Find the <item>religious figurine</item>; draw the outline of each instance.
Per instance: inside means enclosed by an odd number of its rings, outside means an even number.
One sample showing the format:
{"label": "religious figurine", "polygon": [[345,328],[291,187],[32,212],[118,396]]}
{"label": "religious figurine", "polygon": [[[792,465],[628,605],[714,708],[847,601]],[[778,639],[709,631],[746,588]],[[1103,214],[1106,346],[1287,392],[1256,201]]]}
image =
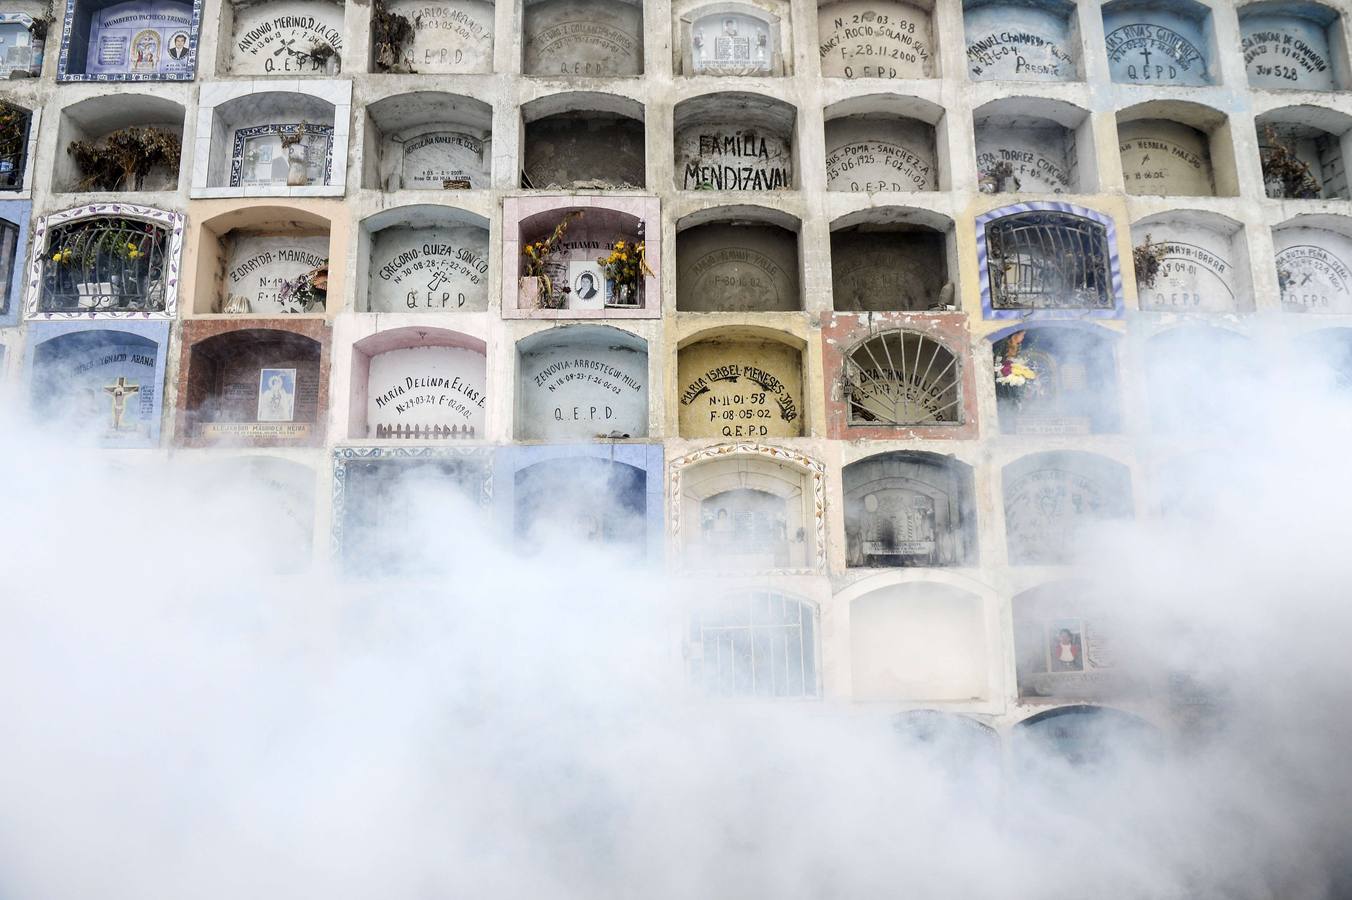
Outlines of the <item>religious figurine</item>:
{"label": "religious figurine", "polygon": [[226,299],[222,306],[221,312],[225,314],[248,314],[251,310],[251,303],[247,296],[235,294],[231,294]]}
{"label": "religious figurine", "polygon": [[309,183],[308,164],[308,158],[307,149],[303,141],[287,145],[285,149],[288,166],[287,186],[304,186]]}
{"label": "religious figurine", "polygon": [[127,397],[140,392],[140,385],[128,383],[125,376],[118,376],[116,382],[104,387],[104,391],[111,395],[112,430],[116,432],[122,430],[122,422],[126,411]]}

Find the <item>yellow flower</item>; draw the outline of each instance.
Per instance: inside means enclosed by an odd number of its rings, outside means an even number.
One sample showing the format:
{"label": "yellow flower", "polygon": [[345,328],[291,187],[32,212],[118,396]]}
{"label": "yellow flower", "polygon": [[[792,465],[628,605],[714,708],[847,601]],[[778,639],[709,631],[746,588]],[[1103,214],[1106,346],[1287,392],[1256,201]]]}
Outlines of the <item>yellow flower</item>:
{"label": "yellow flower", "polygon": [[619,258],[621,262],[625,262],[628,258],[626,254],[621,254]]}
{"label": "yellow flower", "polygon": [[1037,376],[1035,371],[1023,364],[1017,362],[1012,364],[1011,369],[1011,375],[1018,376],[1030,380],[1035,380]]}
{"label": "yellow flower", "polygon": [[624,241],[617,241],[614,245],[614,249],[618,251],[624,249],[626,245]]}

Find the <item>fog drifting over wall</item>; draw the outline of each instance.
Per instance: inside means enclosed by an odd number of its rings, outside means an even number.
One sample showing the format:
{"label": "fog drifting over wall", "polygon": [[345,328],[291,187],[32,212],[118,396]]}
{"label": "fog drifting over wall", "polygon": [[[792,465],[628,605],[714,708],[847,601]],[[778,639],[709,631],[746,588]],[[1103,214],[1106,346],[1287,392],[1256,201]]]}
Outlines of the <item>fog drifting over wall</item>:
{"label": "fog drifting over wall", "polygon": [[[256,514],[272,502],[185,453],[169,461],[83,449],[71,437],[3,422],[5,588],[0,608],[0,896],[10,900],[158,900],[162,898],[785,898],[1198,898],[1312,900],[1352,895],[1352,779],[1345,753],[1352,740],[1350,602],[1352,396],[1323,360],[1279,338],[1231,364],[1202,367],[1216,379],[1202,395],[1221,431],[1195,436],[1198,452],[1184,479],[1153,478],[1144,496],[1166,485],[1170,519],[1138,506],[1136,522],[1091,535],[1077,577],[1095,580],[1132,636],[1142,667],[1184,674],[1192,702],[1154,701],[1190,724],[1164,727],[1161,741],[1081,770],[1018,752],[1002,719],[1003,756],[990,761],[944,738],[909,743],[893,725],[894,707],[832,700],[775,704],[707,701],[689,691],[680,647],[688,604],[720,590],[615,565],[604,549],[543,538],[526,563],[457,494],[422,488],[401,531],[435,573],[412,582],[344,580],[321,567],[270,575],[277,559],[306,552],[287,525]],[[1151,437],[1136,448],[1142,472],[1180,471],[1173,445]]]}

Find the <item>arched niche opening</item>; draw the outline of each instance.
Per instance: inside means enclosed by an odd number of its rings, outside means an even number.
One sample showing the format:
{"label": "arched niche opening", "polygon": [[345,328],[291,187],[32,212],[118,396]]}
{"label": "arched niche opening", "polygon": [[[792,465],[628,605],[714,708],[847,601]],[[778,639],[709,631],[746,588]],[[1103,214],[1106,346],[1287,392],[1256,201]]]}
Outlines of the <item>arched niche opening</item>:
{"label": "arched niche opening", "polygon": [[953,350],[944,339],[927,331],[892,328],[871,334],[854,344],[845,352],[842,392],[845,399],[849,426],[913,427],[962,425],[967,418],[961,352]]}
{"label": "arched niche opening", "polygon": [[21,192],[31,188],[30,165],[36,151],[37,130],[34,126],[36,118],[40,118],[40,112],[7,100],[0,100],[0,114],[12,119],[12,125],[0,139],[0,192]]}
{"label": "arched niche opening", "polygon": [[930,0],[918,0],[914,3],[897,0],[840,0],[840,2],[820,3],[817,8],[820,68],[822,76],[839,78],[920,79],[933,77],[937,71],[938,45],[934,39],[932,20],[934,5]]}
{"label": "arched niche opening", "polygon": [[820,695],[819,611],[814,603],[776,590],[753,590],[728,595],[701,606],[690,617],[687,651],[692,682],[696,689],[709,696],[725,698],[764,699],[814,698]]}
{"label": "arched niche opening", "polygon": [[1063,702],[1132,694],[1140,687],[1130,673],[1130,636],[1124,623],[1093,595],[1090,584],[1067,581],[1043,585],[1014,596],[1012,606],[1018,692],[1022,700]]}
{"label": "arched niche opening", "polygon": [[388,12],[404,17],[412,27],[411,38],[396,45],[391,41],[382,41],[377,26],[380,12],[372,5],[372,30],[371,71],[377,73],[440,74],[487,74],[493,71],[495,12],[492,0],[447,0],[432,6],[417,0],[388,0],[383,5]]}
{"label": "arched niche opening", "polygon": [[169,328],[168,322],[106,322],[93,325],[86,323],[35,323],[29,326],[29,398],[34,417],[105,447],[145,448],[159,445],[162,399]]}
{"label": "arched niche opening", "polygon": [[1151,101],[1117,112],[1119,151],[1127,194],[1153,196],[1234,196],[1239,192],[1231,147],[1233,142],[1227,117],[1223,113],[1201,105],[1178,101]]}
{"label": "arched niche opening", "polygon": [[642,4],[627,0],[526,0],[523,13],[523,74],[530,76],[553,76],[618,77],[641,76],[644,72],[644,29]]}
{"label": "arched niche opening", "polygon": [[1034,0],[1030,2],[1012,2],[1008,0],[964,0],[963,15],[968,77],[974,81],[1066,82],[1082,79],[1079,24],[1075,5],[1065,0]]}
{"label": "arched niche opening", "polygon": [[[648,318],[660,315],[659,275],[661,264],[657,199],[650,197],[570,197],[509,198],[504,201],[504,220],[509,234],[515,229],[516,239],[504,242],[504,287],[503,316],[510,318]],[[557,233],[561,234],[542,263],[539,249]],[[611,258],[623,255],[622,265],[609,265]]]}
{"label": "arched niche opening", "polygon": [[678,351],[679,435],[690,438],[762,438],[797,437],[804,434],[802,340],[768,328],[732,327],[699,333],[683,343]]}
{"label": "arched niche opening", "polygon": [[1352,313],[1352,221],[1342,216],[1297,216],[1274,228],[1272,234],[1282,309],[1290,313],[1345,314]]}
{"label": "arched niche opening", "polygon": [[517,440],[577,441],[645,437],[648,433],[648,348],[643,338],[610,326],[578,326],[553,327],[522,339],[517,345],[517,408],[515,434]]}
{"label": "arched niche opening", "polygon": [[1073,561],[1086,532],[1103,522],[1131,517],[1133,508],[1130,475],[1125,465],[1104,457],[1079,451],[1053,451],[1025,456],[1005,466],[1002,471],[1005,525],[1009,562],[1014,565],[1065,565]]}
{"label": "arched niche opening", "polygon": [[0,80],[41,77],[41,71],[49,28],[47,17],[50,13],[45,4],[34,0],[21,0],[8,4],[8,10],[0,14],[0,47],[4,48],[4,57],[0,62]]}
{"label": "arched niche opening", "polygon": [[65,16],[57,73],[58,81],[190,81],[195,77],[197,45],[203,4],[178,0],[67,0],[64,5]]}
{"label": "arched niche opening", "polygon": [[[280,574],[296,573],[305,569],[311,560],[315,506],[315,471],[306,465],[288,460],[263,456],[212,459],[202,465],[201,480],[203,489],[218,502],[199,512],[197,524],[209,528],[216,525],[241,529],[234,537],[242,543],[251,564],[261,564],[262,570]],[[215,520],[203,524],[202,516]]]}
{"label": "arched niche opening", "polygon": [[384,330],[354,342],[352,350],[348,437],[352,439],[385,439],[427,442],[483,438],[484,434],[487,387],[486,344],[476,337],[445,329],[414,326]]}
{"label": "arched niche opening", "polygon": [[1121,276],[1116,250],[1116,231],[1111,219],[1095,210],[1070,204],[1046,202],[1030,202],[986,212],[976,218],[976,226],[983,312],[986,318],[1023,318],[1033,314],[1048,317],[1116,317],[1122,314]]}
{"label": "arched niche opening", "polygon": [[180,409],[179,442],[186,446],[312,446],[322,443],[327,402],[327,326],[322,322],[297,323],[299,331],[269,327],[258,321],[247,323],[197,320],[185,327],[183,365],[186,372],[180,387]]}
{"label": "arched niche opening", "polygon": [[489,222],[482,217],[450,206],[422,205],[389,209],[366,218],[360,226],[359,259],[365,262],[365,279],[359,268],[358,283],[365,287],[356,304],[357,311],[382,313],[483,311],[488,308],[489,256]]}
{"label": "arched niche opening", "polygon": [[[23,293],[25,282],[24,258],[28,251],[31,206],[28,202],[12,201],[0,201],[0,327],[17,323],[24,302]],[[0,357],[0,366],[4,359]]]}
{"label": "arched niche opening", "polygon": [[900,451],[868,457],[843,467],[847,564],[851,567],[921,567],[974,565],[976,558],[976,529],[972,467],[950,457],[918,451]]}
{"label": "arched niche opening", "polygon": [[828,190],[866,193],[932,191],[949,188],[949,173],[941,168],[938,160],[949,158],[946,138],[937,127],[943,117],[943,108],[927,100],[889,95],[872,95],[839,102],[825,108],[826,185]]}
{"label": "arched niche opening", "polygon": [[1176,86],[1198,86],[1218,83],[1216,42],[1210,8],[1196,0],[1113,0],[1102,5],[1103,28],[1111,78],[1118,83]]}
{"label": "arched niche opening", "polygon": [[907,753],[918,763],[925,765],[929,774],[938,774],[947,785],[962,786],[950,796],[960,807],[965,804],[984,806],[992,791],[1000,791],[1003,777],[1003,758],[1000,738],[993,728],[969,716],[932,709],[912,709],[898,714],[892,720],[892,724]]}
{"label": "arched niche opening", "polygon": [[33,253],[29,271],[28,316],[41,318],[130,317],[173,317],[176,312],[183,225],[181,214],[145,207],[117,204],[102,204],[68,210],[42,218],[35,233]]}
{"label": "arched niche opening", "polygon": [[1117,334],[1101,327],[1046,324],[1033,327],[1017,327],[992,334],[995,391],[1001,431],[1008,434],[1044,435],[1079,435],[1118,432],[1120,428],[1116,352]]}
{"label": "arched niche opening", "polygon": [[521,468],[514,475],[513,526],[518,545],[525,549],[566,541],[599,544],[618,551],[611,559],[618,565],[640,563],[646,558],[647,474],[644,469],[621,461],[587,456],[547,459]]}
{"label": "arched niche opening", "polygon": [[818,572],[824,567],[824,467],[819,462],[794,451],[751,444],[720,444],[695,452],[672,462],[672,487],[673,527],[684,567],[695,570],[748,574],[759,572]]}
{"label": "arched niche opening", "polygon": [[794,135],[796,112],[794,107],[780,100],[755,94],[727,92],[701,95],[679,102],[674,111],[676,187],[681,190],[746,191],[775,191],[796,189]]}
{"label": "arched niche opening", "polygon": [[331,75],[339,72],[344,54],[344,3],[326,0],[222,0],[218,66],[221,74],[281,77]]}
{"label": "arched niche opening", "polygon": [[1345,165],[1345,145],[1352,131],[1352,116],[1336,110],[1308,105],[1301,105],[1268,111],[1255,117],[1266,196],[1276,199],[1349,199],[1350,195]]}
{"label": "arched niche opening", "polygon": [[798,221],[790,215],[756,207],[724,207],[705,210],[686,217],[677,223],[677,310],[685,312],[756,312],[801,310]]}
{"label": "arched niche opening", "polygon": [[492,108],[480,100],[436,91],[419,91],[387,97],[367,105],[363,161],[362,186],[367,189],[448,191],[491,188],[492,131]]}
{"label": "arched niche opening", "polygon": [[1179,210],[1149,216],[1136,222],[1132,228],[1135,276],[1139,308],[1149,311],[1219,313],[1244,312],[1253,310],[1253,295],[1248,275],[1248,254],[1242,226],[1238,222],[1217,214],[1194,210]]}
{"label": "arched niche opening", "polygon": [[489,526],[482,509],[492,497],[492,457],[478,448],[421,445],[416,447],[341,447],[333,451],[332,533],[331,542],[346,574],[351,576],[420,578],[446,575],[463,561],[454,554],[446,554],[443,542],[408,540],[409,522],[414,522],[427,534],[451,534]]}
{"label": "arched niche opening", "polygon": [[[166,98],[132,94],[113,94],[89,98],[69,105],[62,110],[57,135],[57,152],[52,171],[52,190],[56,192],[93,191],[175,191],[178,186],[184,116],[184,106]],[[142,147],[135,153],[136,157],[155,161],[148,171],[129,174],[115,161],[118,156],[113,143]],[[130,132],[126,129],[153,129],[154,135],[142,131]],[[82,169],[81,158],[87,167]]]}
{"label": "arched niche opening", "polygon": [[1153,429],[1161,433],[1214,433],[1233,420],[1251,415],[1245,395],[1258,386],[1252,363],[1252,341],[1245,336],[1229,330],[1198,324],[1189,324],[1157,333],[1146,340],[1145,351],[1146,396],[1150,406],[1150,418]]}
{"label": "arched niche opening", "polygon": [[1067,102],[1042,98],[1014,97],[987,102],[974,111],[975,144],[979,191],[983,193],[1094,193],[1097,189],[1096,164],[1091,126],[1087,111]]}
{"label": "arched niche opening", "polygon": [[[198,267],[193,312],[200,314],[220,313],[236,315],[290,315],[323,314],[328,305],[328,290],[320,287],[329,285],[330,223],[326,218],[298,207],[250,206],[224,213],[203,223],[198,245]],[[334,292],[334,303],[341,304],[341,292]]]}
{"label": "arched niche opening", "polygon": [[981,597],[946,583],[911,581],[887,585],[859,596],[850,603],[850,661],[855,701],[970,701],[988,696],[987,634]]}
{"label": "arched niche opening", "polygon": [[958,271],[953,222],[943,215],[927,210],[892,207],[879,207],[847,215],[832,223],[830,250],[834,310],[850,312],[957,310],[959,301],[950,273]]}
{"label": "arched niche opening", "polygon": [[573,93],[546,97],[526,103],[522,108],[524,127],[524,161],[520,186],[529,189],[570,190],[611,190],[642,189],[646,184],[646,156],[643,106],[638,102],[614,95],[594,93]]}
{"label": "arched niche opening", "polygon": [[674,72],[686,76],[724,76],[764,77],[790,74],[792,55],[791,48],[790,5],[782,0],[707,2],[700,0],[683,0],[673,4],[674,26]]}
{"label": "arched niche opening", "polygon": [[[194,196],[244,196],[324,194],[340,193],[345,182],[348,107],[345,100],[340,108],[326,98],[273,82],[258,82],[256,92],[238,95],[215,106],[206,106],[206,96],[199,111],[197,143],[209,140],[209,153],[198,153],[194,175]],[[341,122],[341,130],[335,130],[335,121]],[[335,117],[341,107],[342,119]],[[351,83],[343,82],[349,92]]]}
{"label": "arched niche opening", "polygon": [[1290,0],[1247,3],[1239,9],[1238,15],[1245,63],[1250,87],[1271,90],[1335,91],[1347,89],[1352,83],[1349,77],[1347,49],[1339,12],[1323,4]]}
{"label": "arched niche opening", "polygon": [[1108,767],[1121,760],[1157,752],[1162,745],[1158,731],[1139,717],[1119,710],[1099,706],[1078,705],[1059,707],[1030,717],[1016,724],[1011,742],[1019,769],[1040,768],[1052,762],[1078,769]]}

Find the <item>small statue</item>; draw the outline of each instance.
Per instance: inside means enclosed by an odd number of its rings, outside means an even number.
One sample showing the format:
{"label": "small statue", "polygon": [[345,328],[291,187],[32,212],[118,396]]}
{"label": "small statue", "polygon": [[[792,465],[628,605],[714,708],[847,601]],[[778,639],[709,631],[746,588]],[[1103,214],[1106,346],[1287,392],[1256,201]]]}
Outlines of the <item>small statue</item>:
{"label": "small statue", "polygon": [[251,304],[248,296],[232,294],[227,297],[222,307],[222,313],[227,314],[246,314],[251,312]]}
{"label": "small statue", "polygon": [[306,146],[302,141],[287,145],[285,149],[288,163],[288,171],[287,182],[288,186],[306,186],[309,180],[308,169],[308,156]]}

